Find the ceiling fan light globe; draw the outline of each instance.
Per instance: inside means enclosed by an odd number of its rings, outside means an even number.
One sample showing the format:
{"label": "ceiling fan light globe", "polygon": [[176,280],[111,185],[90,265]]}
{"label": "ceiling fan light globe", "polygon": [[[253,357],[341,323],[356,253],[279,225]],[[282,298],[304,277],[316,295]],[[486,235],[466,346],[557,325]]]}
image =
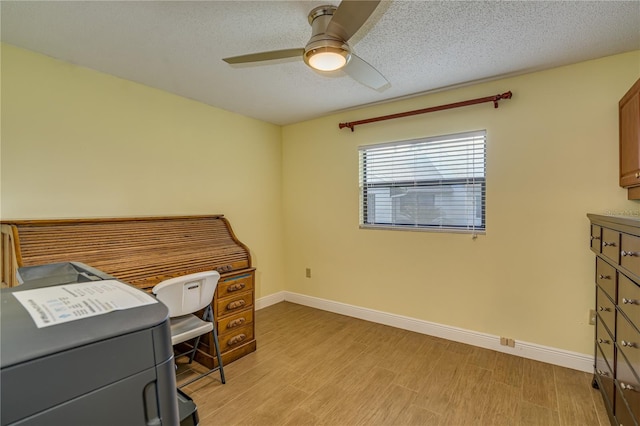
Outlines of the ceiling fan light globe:
{"label": "ceiling fan light globe", "polygon": [[312,68],[321,71],[334,71],[343,68],[348,62],[350,58],[350,52],[343,48],[339,48],[328,46],[320,47],[307,50],[304,55],[305,62]]}
{"label": "ceiling fan light globe", "polygon": [[343,67],[346,63],[346,58],[338,53],[330,52],[319,52],[309,58],[309,62],[310,66],[318,70],[325,71],[332,71],[337,70]]}

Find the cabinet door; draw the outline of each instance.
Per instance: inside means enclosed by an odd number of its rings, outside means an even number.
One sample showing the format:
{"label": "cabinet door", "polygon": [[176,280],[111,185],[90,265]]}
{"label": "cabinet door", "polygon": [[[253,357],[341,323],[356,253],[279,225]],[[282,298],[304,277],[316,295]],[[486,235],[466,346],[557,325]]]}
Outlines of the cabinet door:
{"label": "cabinet door", "polygon": [[620,146],[620,186],[625,187],[630,187],[640,185],[640,81],[639,79],[621,100],[619,104]]}

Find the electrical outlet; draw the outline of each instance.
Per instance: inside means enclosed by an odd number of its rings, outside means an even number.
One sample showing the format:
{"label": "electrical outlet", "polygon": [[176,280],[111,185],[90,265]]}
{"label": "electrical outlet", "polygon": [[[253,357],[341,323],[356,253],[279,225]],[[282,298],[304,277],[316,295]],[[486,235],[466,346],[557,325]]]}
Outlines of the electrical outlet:
{"label": "electrical outlet", "polygon": [[590,309],[592,310],[589,310],[589,324],[591,325],[595,325],[596,323],[596,312],[594,309]]}
{"label": "electrical outlet", "polygon": [[511,347],[515,347],[515,340],[510,338],[504,337],[500,337],[500,345],[505,346]]}
{"label": "electrical outlet", "polygon": [[311,278],[311,270],[310,268],[306,268],[306,272],[305,273],[307,278]]}

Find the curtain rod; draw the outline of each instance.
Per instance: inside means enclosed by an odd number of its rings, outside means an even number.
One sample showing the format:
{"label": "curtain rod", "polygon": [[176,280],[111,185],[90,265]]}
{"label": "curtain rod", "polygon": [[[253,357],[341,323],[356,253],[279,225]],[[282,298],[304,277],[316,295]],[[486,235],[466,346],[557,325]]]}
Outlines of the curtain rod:
{"label": "curtain rod", "polygon": [[498,101],[502,99],[511,99],[512,95],[512,91],[509,91],[504,93],[496,95],[464,101],[443,105],[405,112],[365,119],[351,122],[339,123],[339,128],[341,129],[346,127],[351,129],[352,133],[354,131],[354,127],[358,125],[387,120],[399,118],[421,114],[444,110],[489,102],[493,102],[494,108],[498,108]]}

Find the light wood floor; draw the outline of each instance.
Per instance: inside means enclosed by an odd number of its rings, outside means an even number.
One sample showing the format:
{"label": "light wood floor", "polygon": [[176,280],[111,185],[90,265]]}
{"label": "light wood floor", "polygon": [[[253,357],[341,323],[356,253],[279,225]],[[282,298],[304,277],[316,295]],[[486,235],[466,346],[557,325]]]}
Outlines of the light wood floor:
{"label": "light wood floor", "polygon": [[[182,389],[196,401],[201,425],[508,425],[569,425],[584,426],[609,424],[600,394],[592,388],[590,374],[339,315],[286,302],[282,302],[256,312],[257,351],[225,367],[227,384],[221,385],[217,372]],[[194,373],[185,366],[179,368],[178,384]]]}

